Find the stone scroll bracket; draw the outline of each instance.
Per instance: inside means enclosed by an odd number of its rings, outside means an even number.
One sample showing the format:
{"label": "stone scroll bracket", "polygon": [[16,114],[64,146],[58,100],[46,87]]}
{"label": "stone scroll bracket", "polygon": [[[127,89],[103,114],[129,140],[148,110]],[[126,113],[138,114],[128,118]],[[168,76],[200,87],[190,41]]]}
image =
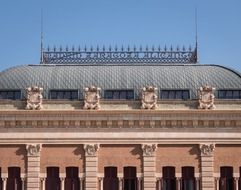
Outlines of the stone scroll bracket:
{"label": "stone scroll bracket", "polygon": [[99,144],[86,144],[84,145],[85,155],[88,156],[97,156],[97,153],[99,149]]}
{"label": "stone scroll bracket", "polygon": [[148,156],[146,157],[150,156],[154,156],[155,153],[157,148],[157,144],[142,144],[143,157],[144,156]]}

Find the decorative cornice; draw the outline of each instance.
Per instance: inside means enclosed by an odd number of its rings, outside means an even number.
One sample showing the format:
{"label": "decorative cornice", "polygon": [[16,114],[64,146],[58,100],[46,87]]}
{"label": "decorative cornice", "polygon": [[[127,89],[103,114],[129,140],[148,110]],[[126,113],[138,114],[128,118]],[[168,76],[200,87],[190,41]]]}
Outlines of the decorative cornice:
{"label": "decorative cornice", "polygon": [[97,153],[99,148],[99,144],[84,144],[85,155],[88,156],[96,156]]}
{"label": "decorative cornice", "polygon": [[157,144],[142,144],[143,156],[153,156],[157,148]]}
{"label": "decorative cornice", "polygon": [[201,156],[212,156],[215,148],[215,144],[211,143],[209,144],[200,144],[199,146],[201,154]]}
{"label": "decorative cornice", "polygon": [[26,148],[28,156],[38,156],[41,150],[42,146],[41,144],[26,144]]}

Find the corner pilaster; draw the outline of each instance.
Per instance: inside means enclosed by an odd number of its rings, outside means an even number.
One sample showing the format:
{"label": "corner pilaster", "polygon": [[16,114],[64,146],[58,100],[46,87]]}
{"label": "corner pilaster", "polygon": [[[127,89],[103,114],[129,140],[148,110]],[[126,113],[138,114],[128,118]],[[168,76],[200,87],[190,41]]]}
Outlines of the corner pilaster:
{"label": "corner pilaster", "polygon": [[156,175],[155,177],[156,169],[156,154],[157,145],[155,144],[144,144],[142,145],[143,155],[143,166],[144,188],[142,189],[149,190],[156,190]]}
{"label": "corner pilaster", "polygon": [[215,144],[209,143],[205,143],[207,144],[200,144],[199,146],[200,150],[201,162],[201,189],[204,190],[215,190],[215,182],[213,174],[214,172],[214,158],[213,153],[214,155]]}
{"label": "corner pilaster", "polygon": [[99,144],[86,144],[84,145],[85,155],[85,189],[91,190],[95,190],[98,189],[98,180],[97,176],[98,170],[98,154]]}
{"label": "corner pilaster", "polygon": [[40,180],[39,176],[40,170],[40,154],[42,146],[41,144],[26,144],[27,156],[27,190],[39,190],[40,188]]}

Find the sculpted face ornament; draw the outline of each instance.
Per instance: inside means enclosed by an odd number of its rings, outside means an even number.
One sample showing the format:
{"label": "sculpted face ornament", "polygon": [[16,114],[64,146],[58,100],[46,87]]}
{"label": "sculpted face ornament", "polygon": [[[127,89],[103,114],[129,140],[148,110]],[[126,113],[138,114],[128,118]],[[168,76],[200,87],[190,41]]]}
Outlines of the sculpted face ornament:
{"label": "sculpted face ornament", "polygon": [[39,154],[39,153],[41,149],[41,144],[29,144],[27,145],[26,146],[26,150],[27,148],[28,155],[34,156],[38,154]]}
{"label": "sculpted face ornament", "polygon": [[95,156],[99,148],[99,144],[85,144],[84,147],[85,152],[87,156]]}
{"label": "sculpted face ornament", "polygon": [[84,98],[84,105],[83,109],[89,109],[93,110],[93,109],[97,110],[100,109],[100,93],[101,89],[99,87],[91,86],[89,87],[88,87],[84,89],[85,93]]}
{"label": "sculpted face ornament", "polygon": [[207,86],[200,87],[198,91],[199,93],[199,104],[198,109],[214,109],[216,108],[214,104],[214,100],[215,98],[214,94],[215,88],[205,85]]}
{"label": "sculpted face ornament", "polygon": [[157,145],[155,144],[144,144],[142,145],[143,155],[146,156],[152,156],[156,150],[157,149]]}
{"label": "sculpted face ornament", "polygon": [[199,146],[201,153],[201,155],[209,156],[213,154],[211,153],[213,153],[215,148],[215,144],[200,144],[200,148]]}
{"label": "sculpted face ornament", "polygon": [[31,110],[38,110],[42,109],[42,103],[43,95],[42,97],[43,88],[36,86],[32,86],[34,87],[29,87],[26,89],[27,93],[27,102],[26,109]]}
{"label": "sculpted face ornament", "polygon": [[157,92],[156,94],[157,88],[152,86],[146,86],[148,87],[143,87],[141,90],[141,100],[142,106],[141,104],[141,109],[156,109],[157,107]]}

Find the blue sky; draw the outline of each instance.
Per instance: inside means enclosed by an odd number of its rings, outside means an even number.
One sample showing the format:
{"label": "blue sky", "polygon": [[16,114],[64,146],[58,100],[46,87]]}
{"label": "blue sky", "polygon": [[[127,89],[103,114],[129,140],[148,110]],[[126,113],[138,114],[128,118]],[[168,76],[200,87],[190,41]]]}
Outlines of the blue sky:
{"label": "blue sky", "polygon": [[195,9],[197,6],[198,12],[198,26],[199,60],[200,64],[217,64],[230,67],[235,69],[241,71],[241,0],[177,0],[19,0],[0,0],[0,21],[1,25],[0,36],[0,69],[1,71],[12,66],[27,64],[38,64],[40,57],[40,44],[41,8],[43,9],[44,27],[44,46],[61,46],[72,45],[84,47],[85,43],[87,46],[106,45],[130,46],[137,45],[150,46],[155,45],[166,46],[187,46],[195,44]]}

